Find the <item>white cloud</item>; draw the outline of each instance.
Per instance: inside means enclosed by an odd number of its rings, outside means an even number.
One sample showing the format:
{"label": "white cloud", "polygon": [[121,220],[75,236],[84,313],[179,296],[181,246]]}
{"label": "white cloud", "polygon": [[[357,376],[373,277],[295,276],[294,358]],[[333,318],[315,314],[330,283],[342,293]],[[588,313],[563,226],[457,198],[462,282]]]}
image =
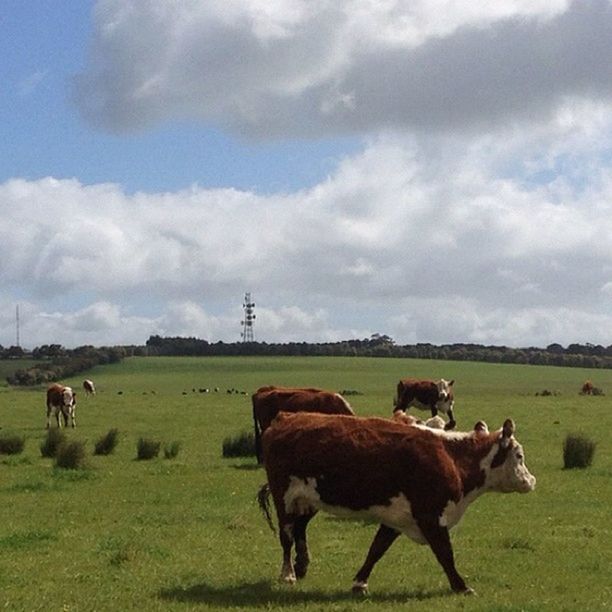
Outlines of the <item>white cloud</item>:
{"label": "white cloud", "polygon": [[[578,341],[612,343],[609,296],[612,273],[612,174],[609,163],[593,163],[603,159],[606,144],[594,137],[590,151],[574,150],[574,141],[555,125],[537,142],[546,142],[539,154],[531,132],[508,131],[497,143],[488,136],[466,142],[455,138],[422,140],[389,136],[373,139],[362,153],[344,160],[331,177],[310,189],[283,195],[263,196],[231,189],[213,190],[197,187],[173,193],[128,195],[115,184],[85,186],[74,180],[12,180],[0,185],[0,283],[33,307],[32,327],[23,329],[35,344],[51,341],[55,333],[75,344],[143,343],[152,333],[238,340],[242,292],[252,290],[259,308],[255,336],[264,341],[339,339],[376,332],[390,333],[398,342],[466,340],[513,345]],[[572,185],[561,177],[535,182],[528,178],[573,155],[577,164],[591,169],[588,186]],[[5,301],[0,343],[12,344],[14,305]],[[518,152],[530,149],[529,169],[511,167]],[[588,133],[588,120],[582,128],[575,122],[570,131]],[[598,119],[604,133],[610,125]]]}
{"label": "white cloud", "polygon": [[474,2],[466,0],[438,2],[398,0],[367,2],[360,0],[259,0],[165,3],[148,0],[101,0],[96,6],[94,37],[88,66],[75,82],[75,97],[84,115],[97,124],[116,131],[139,129],[166,120],[188,117],[219,124],[256,137],[316,136],[335,132],[374,131],[384,128],[464,131],[490,129],[501,123],[549,120],[569,99],[600,101],[610,106],[612,81],[608,67],[612,50],[612,7],[607,0],[562,0]]}

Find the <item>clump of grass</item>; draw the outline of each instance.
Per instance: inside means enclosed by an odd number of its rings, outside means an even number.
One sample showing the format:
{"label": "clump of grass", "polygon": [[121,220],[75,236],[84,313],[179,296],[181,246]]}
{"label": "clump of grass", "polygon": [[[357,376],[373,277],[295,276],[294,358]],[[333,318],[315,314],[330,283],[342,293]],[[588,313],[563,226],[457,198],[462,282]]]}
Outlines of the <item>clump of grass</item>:
{"label": "clump of grass", "polygon": [[180,450],[181,445],[179,441],[175,441],[165,444],[164,449],[164,455],[165,459],[172,459],[176,458]]}
{"label": "clump of grass", "polygon": [[66,442],[66,436],[60,429],[56,428],[47,430],[47,434],[40,446],[41,455],[44,457],[55,457],[59,447]]}
{"label": "clump of grass", "polygon": [[76,470],[79,469],[83,469],[86,467],[85,456],[85,444],[81,441],[72,441],[61,444],[57,449],[55,461],[55,466],[59,468]]}
{"label": "clump of grass", "polygon": [[223,440],[222,449],[222,453],[223,457],[240,457],[255,456],[255,440],[253,432],[241,432],[240,434],[228,437]]}
{"label": "clump of grass", "polygon": [[161,446],[161,442],[159,441],[141,437],[138,441],[137,446],[137,460],[148,460],[158,456]]}
{"label": "clump of grass", "polygon": [[14,455],[19,454],[23,451],[25,444],[25,437],[20,436],[12,434],[3,434],[0,438],[0,454],[9,455]]}
{"label": "clump of grass", "polygon": [[117,428],[111,429],[103,436],[96,441],[94,447],[94,455],[108,455],[112,453],[117,445],[119,440],[119,433]]}
{"label": "clump of grass", "polygon": [[593,460],[596,443],[587,437],[581,434],[568,434],[563,444],[563,457],[565,469],[578,468],[585,468],[591,465]]}

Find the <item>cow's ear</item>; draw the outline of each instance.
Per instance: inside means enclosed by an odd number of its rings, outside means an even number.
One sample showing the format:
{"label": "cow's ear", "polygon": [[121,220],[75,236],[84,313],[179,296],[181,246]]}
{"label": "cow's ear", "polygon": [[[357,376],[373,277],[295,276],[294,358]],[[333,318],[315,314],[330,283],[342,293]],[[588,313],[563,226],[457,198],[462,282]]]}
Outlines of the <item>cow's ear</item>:
{"label": "cow's ear", "polygon": [[510,419],[506,419],[503,425],[501,434],[500,439],[500,443],[503,448],[508,445],[511,437],[514,434],[515,428],[514,422]]}
{"label": "cow's ear", "polygon": [[489,430],[487,425],[484,421],[480,420],[475,424],[474,428],[475,432],[479,433],[483,433],[485,434],[489,433]]}
{"label": "cow's ear", "polygon": [[454,382],[455,382],[453,378],[449,383],[448,381],[448,386],[451,387],[449,386],[453,386]]}

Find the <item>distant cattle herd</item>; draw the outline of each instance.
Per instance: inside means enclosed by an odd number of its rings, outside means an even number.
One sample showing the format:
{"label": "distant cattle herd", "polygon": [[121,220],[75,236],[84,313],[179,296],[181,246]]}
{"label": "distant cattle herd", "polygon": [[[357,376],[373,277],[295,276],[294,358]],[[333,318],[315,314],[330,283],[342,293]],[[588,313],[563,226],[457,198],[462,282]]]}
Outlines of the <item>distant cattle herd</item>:
{"label": "distant cattle herd", "polygon": [[[449,532],[459,521],[470,503],[487,491],[528,493],[535,488],[536,480],[525,464],[523,449],[514,436],[516,424],[508,417],[499,429],[491,432],[483,421],[478,421],[470,431],[457,431],[454,413],[454,381],[404,378],[397,383],[391,418],[356,416],[354,410],[341,394],[317,388],[260,387],[251,397],[256,457],[266,470],[267,482],[259,491],[259,504],[272,528],[270,498],[275,509],[282,552],[280,581],[292,583],[306,575],[310,559],[306,535],[307,525],[319,510],[347,518],[374,520],[379,527],[362,565],[354,576],[352,591],[366,593],[371,570],[401,533],[418,543],[429,545],[445,573],[452,590],[458,593],[472,593],[471,589],[456,569]],[[56,383],[48,387],[46,397],[47,429],[54,416],[58,427],[76,425],[76,394],[71,387]],[[412,406],[430,411],[431,417],[424,421],[406,412]],[[96,393],[94,383],[89,379],[82,382],[86,397]],[[586,395],[593,394],[593,383],[586,381],[579,392]],[[208,393],[210,388],[199,388],[199,393]]]}

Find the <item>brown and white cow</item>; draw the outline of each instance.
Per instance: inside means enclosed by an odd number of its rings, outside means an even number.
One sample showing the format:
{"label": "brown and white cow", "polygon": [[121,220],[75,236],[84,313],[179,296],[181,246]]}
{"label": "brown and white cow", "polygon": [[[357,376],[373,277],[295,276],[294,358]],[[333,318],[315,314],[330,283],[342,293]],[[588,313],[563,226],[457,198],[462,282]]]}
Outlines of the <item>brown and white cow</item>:
{"label": "brown and white cow", "polygon": [[61,415],[63,417],[66,428],[70,419],[73,428],[76,427],[76,420],[75,416],[76,408],[76,394],[71,387],[55,383],[48,387],[46,396],[47,418],[46,428],[50,428],[50,421],[53,414],[56,418],[57,426],[61,428]]}
{"label": "brown and white cow", "polygon": [[439,413],[448,414],[449,420],[445,426],[447,430],[455,428],[456,424],[453,413],[454,401],[453,388],[454,380],[448,381],[441,379],[437,381],[406,378],[398,381],[396,397],[394,401],[394,411],[406,411],[411,405],[421,409],[430,409],[433,418]]}
{"label": "brown and white cow", "polygon": [[292,412],[314,412],[328,414],[355,415],[349,403],[340,394],[316,388],[294,388],[270,386],[266,386],[258,389],[252,396],[252,400],[255,440],[256,454],[258,462],[261,463],[261,435],[269,426],[279,411]]}
{"label": "brown and white cow", "polygon": [[[307,524],[320,509],[341,517],[379,521],[380,526],[363,564],[355,576],[353,586],[355,592],[367,592],[368,579],[375,564],[400,534],[405,534],[418,543],[429,545],[447,575],[452,590],[458,593],[472,593],[455,567],[449,531],[460,520],[468,505],[483,493],[489,491],[525,493],[534,490],[536,479],[526,468],[522,447],[514,437],[514,422],[508,418],[500,430],[490,433],[484,423],[479,421],[472,432],[450,432],[418,426],[408,426],[390,419],[282,413],[262,436],[264,461],[268,482],[259,492],[259,502],[273,528],[268,506],[270,492],[275,505],[283,554],[280,580],[290,583],[306,575],[309,559],[306,532]],[[290,556],[294,543],[296,553],[295,566]]]}
{"label": "brown and white cow", "polygon": [[83,382],[83,388],[85,392],[86,396],[93,395],[97,394],[96,393],[95,387],[93,381],[89,380],[90,379],[85,379]]}

